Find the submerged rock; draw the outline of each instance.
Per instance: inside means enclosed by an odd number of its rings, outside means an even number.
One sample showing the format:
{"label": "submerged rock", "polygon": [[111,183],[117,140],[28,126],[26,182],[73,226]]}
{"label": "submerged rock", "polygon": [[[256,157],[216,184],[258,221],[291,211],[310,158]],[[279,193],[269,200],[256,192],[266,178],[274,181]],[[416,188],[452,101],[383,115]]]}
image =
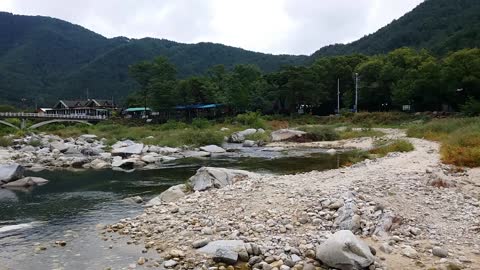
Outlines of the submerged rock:
{"label": "submerged rock", "polygon": [[196,174],[189,179],[189,182],[193,185],[193,190],[198,191],[203,191],[212,188],[220,188],[234,183],[247,177],[254,175],[253,173],[247,171],[241,170],[234,170],[222,168],[203,167],[198,170]]}
{"label": "submerged rock", "polygon": [[374,256],[371,252],[368,244],[358,239],[351,231],[345,230],[341,230],[334,234],[316,249],[316,258],[328,266],[342,270],[360,270],[368,267],[374,263]]}

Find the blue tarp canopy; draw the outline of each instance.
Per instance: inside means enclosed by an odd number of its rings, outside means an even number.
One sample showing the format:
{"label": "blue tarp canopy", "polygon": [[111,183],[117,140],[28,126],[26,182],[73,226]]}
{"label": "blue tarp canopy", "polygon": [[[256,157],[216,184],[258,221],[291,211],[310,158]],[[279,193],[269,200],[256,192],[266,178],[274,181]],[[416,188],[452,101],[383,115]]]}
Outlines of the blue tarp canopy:
{"label": "blue tarp canopy", "polygon": [[222,106],[221,104],[193,104],[195,105],[177,106],[174,108],[178,110],[195,109],[209,109],[216,108]]}
{"label": "blue tarp canopy", "polygon": [[151,110],[148,106],[145,110],[145,107],[130,107],[132,108],[128,108],[124,111],[129,112],[136,112],[143,111],[148,110],[146,111],[151,111]]}

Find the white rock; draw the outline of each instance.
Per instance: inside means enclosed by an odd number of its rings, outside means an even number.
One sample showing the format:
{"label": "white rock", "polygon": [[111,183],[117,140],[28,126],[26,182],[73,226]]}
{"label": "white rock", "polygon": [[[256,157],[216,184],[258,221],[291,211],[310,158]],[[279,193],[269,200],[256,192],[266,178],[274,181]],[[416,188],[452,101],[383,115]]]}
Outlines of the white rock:
{"label": "white rock", "polygon": [[196,174],[189,179],[189,182],[193,185],[193,190],[198,191],[202,191],[206,190],[210,188],[220,188],[234,183],[247,177],[256,175],[248,171],[238,170],[234,170],[222,168],[203,167],[198,170]]}
{"label": "white rock", "polygon": [[221,147],[220,147],[216,145],[209,145],[207,146],[200,147],[200,150],[211,153],[224,153],[227,151]]}

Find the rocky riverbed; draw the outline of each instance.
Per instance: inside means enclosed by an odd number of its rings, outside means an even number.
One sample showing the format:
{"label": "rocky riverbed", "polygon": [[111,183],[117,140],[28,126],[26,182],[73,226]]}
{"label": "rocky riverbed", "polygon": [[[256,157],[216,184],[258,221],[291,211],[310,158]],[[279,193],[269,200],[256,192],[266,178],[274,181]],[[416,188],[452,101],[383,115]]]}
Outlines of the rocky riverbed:
{"label": "rocky riverbed", "polygon": [[[148,169],[158,169],[164,164],[175,160],[189,158],[199,158],[217,156],[244,157],[280,157],[302,155],[306,152],[297,153],[291,150],[295,147],[288,146],[288,149],[274,145],[270,146],[260,141],[254,141],[246,140],[244,136],[266,132],[261,129],[248,129],[233,134],[225,140],[224,146],[208,145],[196,148],[187,146],[179,147],[169,147],[145,144],[129,140],[118,141],[112,145],[107,145],[107,140],[92,134],[85,134],[75,138],[62,138],[58,136],[43,133],[28,135],[19,139],[14,139],[12,146],[0,148],[0,164],[16,162],[31,171],[40,171],[46,169],[106,169],[111,168],[119,170]],[[272,133],[272,141],[279,141],[302,135],[302,132],[291,130],[281,130]],[[319,147],[310,147],[312,153]]]}
{"label": "rocky riverbed", "polygon": [[[115,246],[119,238],[141,246],[144,250],[128,268],[157,267],[173,269],[230,269],[247,267],[255,269],[328,269],[332,267],[339,269],[480,269],[480,174],[478,170],[459,170],[440,163],[437,143],[418,139],[408,139],[415,145],[415,150],[407,153],[393,153],[383,158],[361,162],[350,167],[327,171],[281,176],[250,174],[246,176],[230,178],[219,171],[202,175],[212,185],[192,192],[195,187],[195,179],[182,190],[179,196],[155,203],[136,218],[126,219],[104,227],[101,234],[103,239]],[[230,179],[216,186],[213,178]],[[393,136],[402,137],[404,133],[398,132]]]}

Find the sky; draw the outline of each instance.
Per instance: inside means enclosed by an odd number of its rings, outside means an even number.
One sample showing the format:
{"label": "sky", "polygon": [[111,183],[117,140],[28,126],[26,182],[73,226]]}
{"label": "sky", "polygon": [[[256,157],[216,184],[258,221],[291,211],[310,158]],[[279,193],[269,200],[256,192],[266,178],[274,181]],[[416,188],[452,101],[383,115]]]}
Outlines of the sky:
{"label": "sky", "polygon": [[377,30],[410,11],[424,0],[67,0],[0,0],[0,10],[25,15],[39,15],[59,18],[82,26],[107,37],[125,36],[131,38],[156,37],[186,43],[209,42],[220,43],[255,51],[276,54],[311,54],[323,46],[336,43],[347,43],[358,39]]}

